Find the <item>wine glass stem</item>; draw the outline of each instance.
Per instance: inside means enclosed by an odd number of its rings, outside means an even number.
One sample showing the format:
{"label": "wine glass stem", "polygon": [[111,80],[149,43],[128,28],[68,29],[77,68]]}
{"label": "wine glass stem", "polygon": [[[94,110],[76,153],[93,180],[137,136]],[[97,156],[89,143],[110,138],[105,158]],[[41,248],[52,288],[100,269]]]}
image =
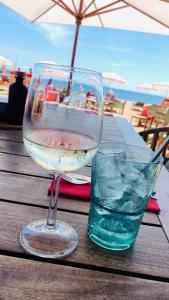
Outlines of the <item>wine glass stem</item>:
{"label": "wine glass stem", "polygon": [[56,225],[56,221],[57,209],[58,201],[59,191],[61,176],[56,174],[54,176],[54,186],[56,182],[56,187],[55,191],[51,191],[49,207],[48,214],[47,223],[47,227],[50,228],[54,228]]}

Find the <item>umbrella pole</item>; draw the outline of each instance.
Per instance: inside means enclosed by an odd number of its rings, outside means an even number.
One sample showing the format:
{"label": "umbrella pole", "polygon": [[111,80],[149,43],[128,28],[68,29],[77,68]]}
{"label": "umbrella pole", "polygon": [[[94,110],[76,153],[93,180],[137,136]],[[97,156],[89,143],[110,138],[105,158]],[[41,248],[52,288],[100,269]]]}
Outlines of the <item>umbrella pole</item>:
{"label": "umbrella pole", "polygon": [[66,93],[68,97],[69,93],[70,94],[71,81],[72,81],[73,74],[72,69],[74,66],[75,59],[77,46],[77,43],[79,32],[80,27],[81,23],[81,18],[77,17],[76,20],[76,29],[74,41],[72,54],[71,63],[71,69],[70,76],[67,89]]}
{"label": "umbrella pole", "polygon": [[71,65],[72,69],[74,67],[75,57],[76,53],[77,43],[79,32],[80,27],[81,23],[81,18],[77,18],[76,21],[76,30],[75,35],[73,48],[71,61]]}

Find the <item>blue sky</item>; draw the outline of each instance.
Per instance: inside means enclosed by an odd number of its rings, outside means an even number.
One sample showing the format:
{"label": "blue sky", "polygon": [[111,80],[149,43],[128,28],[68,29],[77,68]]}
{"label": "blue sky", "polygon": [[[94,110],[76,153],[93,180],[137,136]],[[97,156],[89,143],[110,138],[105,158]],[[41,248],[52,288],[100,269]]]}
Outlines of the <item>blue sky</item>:
{"label": "blue sky", "polygon": [[[112,72],[120,75],[128,81],[127,89],[134,90],[139,84],[150,83],[157,81],[169,81],[169,36],[149,34],[102,28],[90,27],[81,26],[78,43],[75,65],[79,67],[97,70],[103,72]],[[61,64],[70,64],[71,54],[72,51],[75,26],[43,24],[37,23],[32,24],[27,20],[0,3],[0,24],[1,32],[0,55],[4,56],[20,66],[33,66],[34,63],[41,60],[50,60],[55,61]]]}

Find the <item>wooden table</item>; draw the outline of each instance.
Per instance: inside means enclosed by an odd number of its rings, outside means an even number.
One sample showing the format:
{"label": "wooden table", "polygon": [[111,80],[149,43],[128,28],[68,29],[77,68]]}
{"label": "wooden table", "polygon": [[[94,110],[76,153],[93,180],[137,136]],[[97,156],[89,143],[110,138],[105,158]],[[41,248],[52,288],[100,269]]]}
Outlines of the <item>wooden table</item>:
{"label": "wooden table", "polygon": [[[21,131],[1,129],[0,134],[0,299],[72,299],[155,299],[169,299],[169,246],[168,242],[169,232],[169,173],[163,168],[156,187],[161,208],[161,214],[145,213],[139,234],[134,248],[127,251],[117,252],[110,252],[102,249],[89,242],[86,232],[87,224],[89,203],[83,200],[62,196],[59,202],[59,218],[73,225],[79,234],[80,240],[77,249],[72,255],[60,260],[51,260],[38,258],[25,253],[19,242],[19,234],[22,227],[32,221],[42,218],[46,218],[48,204],[45,196],[50,180],[48,173],[37,165],[27,154],[23,144]],[[144,142],[127,122],[122,118],[105,117],[104,122],[103,139],[144,146]],[[90,167],[85,167],[82,172],[90,172]]]}

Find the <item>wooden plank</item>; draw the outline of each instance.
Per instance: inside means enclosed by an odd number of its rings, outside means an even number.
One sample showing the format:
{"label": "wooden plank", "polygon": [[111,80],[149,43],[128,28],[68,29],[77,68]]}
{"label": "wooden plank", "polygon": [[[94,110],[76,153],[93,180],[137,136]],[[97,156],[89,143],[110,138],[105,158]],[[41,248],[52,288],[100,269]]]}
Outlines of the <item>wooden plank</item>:
{"label": "wooden plank", "polygon": [[[119,142],[124,142],[124,139],[122,134],[120,133],[119,128],[116,123],[116,119],[114,118],[104,117],[103,120],[103,127],[102,136],[102,140],[107,140]],[[23,142],[22,131],[20,130],[10,130],[0,129],[0,140],[6,140],[18,142]]]}
{"label": "wooden plank", "polygon": [[[23,158],[1,154],[0,156],[1,166],[1,170],[3,170],[22,173],[27,174],[32,174],[38,176],[42,176],[49,177],[49,175],[47,171],[37,165],[34,161],[29,158]],[[16,153],[25,155],[26,153],[25,149],[23,144],[15,142],[3,141],[1,139],[0,144],[0,149],[3,151],[7,150],[6,151],[10,153]],[[105,120],[105,127],[112,129],[112,134],[116,129],[119,132],[118,126],[115,122],[114,118],[110,118],[110,121],[107,117]],[[143,221],[146,222],[150,223],[159,224],[157,218],[154,214],[146,214]],[[90,175],[90,170],[87,168],[88,169],[78,170],[77,173]],[[14,133],[15,131],[6,130],[7,137],[10,132]],[[86,205],[81,205],[81,207],[82,211],[87,210],[85,209]],[[65,203],[64,201],[65,207],[69,206],[66,199],[65,198]],[[77,205],[75,205],[75,211],[77,211]],[[33,174],[32,172],[33,169]]]}
{"label": "wooden plank", "polygon": [[[46,198],[48,186],[50,185],[51,179],[36,178],[34,177],[8,173],[0,172],[0,198],[4,200],[8,200],[18,202],[29,204],[48,206],[47,197]],[[86,200],[82,200],[78,198],[69,197],[62,195],[59,201],[58,206],[60,209],[64,209],[76,212],[88,213],[89,209],[89,202]],[[146,212],[143,218],[143,222],[151,224],[160,225],[157,215],[153,213]]]}
{"label": "wooden plank", "polygon": [[[0,172],[0,199],[4,200],[8,200],[20,203],[39,205],[48,207],[47,194],[47,190],[51,182],[51,179],[35,178],[36,177],[24,176],[20,175]],[[82,200],[78,198],[68,197],[61,195],[58,204],[58,208],[78,212],[88,213],[89,207],[89,202],[86,200]],[[154,218],[152,222],[157,224],[159,220]]]}
{"label": "wooden plank", "polygon": [[146,211],[144,214],[143,218],[142,223],[152,224],[153,225],[160,225],[160,223],[158,218],[158,214],[152,212]]}
{"label": "wooden plank", "polygon": [[34,299],[38,300],[63,299],[71,300],[78,299],[94,299],[98,300],[105,299],[142,299],[163,299],[168,297],[169,289],[169,284],[163,282],[159,282],[125,276],[117,275],[90,270],[81,269],[73,267],[68,267],[60,265],[22,259],[4,256],[0,255],[0,281],[1,299],[11,300],[12,299],[22,299],[27,300]]}
{"label": "wooden plank", "polygon": [[[19,142],[15,141],[5,140],[0,139],[0,152],[4,152],[13,154],[29,156],[29,155],[25,148],[24,143]],[[103,141],[116,142],[123,143],[124,141],[119,134],[118,132],[116,136],[115,134],[113,135],[109,134],[109,131],[106,131],[103,138],[102,139],[102,143]]]}
{"label": "wooden plank", "polygon": [[0,141],[1,139],[4,140],[9,140],[14,141],[23,142],[22,131],[23,130],[12,130],[0,129]]}
{"label": "wooden plank", "polygon": [[[87,228],[87,216],[71,213],[62,212],[58,211],[58,217],[74,226],[78,233],[80,240],[75,253],[62,260],[72,262],[76,267],[76,263],[85,264],[87,268],[96,266],[102,268],[103,272],[107,267],[112,273],[114,269],[128,272],[158,276],[165,278],[169,278],[169,246],[163,231],[160,227],[148,226],[142,225],[139,234],[135,247],[127,251],[117,252],[106,251],[96,246],[88,240],[86,232]],[[47,212],[48,210],[29,206],[1,202],[0,209],[0,250],[5,250],[20,253],[24,253],[24,251],[21,247],[19,241],[19,234],[24,225],[36,220],[46,218]]]}
{"label": "wooden plank", "polygon": [[108,117],[103,117],[103,122],[102,139],[101,137],[102,142],[105,141],[111,141],[117,143],[124,143],[124,140],[123,135],[122,135],[116,122],[116,118]]}
{"label": "wooden plank", "polygon": [[127,120],[123,117],[116,117],[116,123],[119,128],[119,130],[121,133],[124,139],[124,141],[126,144],[133,145],[140,147],[147,148],[147,145],[141,137],[135,130],[131,124],[127,122]]}
{"label": "wooden plank", "polygon": [[[0,130],[0,151],[3,152],[14,154],[24,155],[28,155],[23,143],[21,144],[20,144],[23,140],[22,139],[22,131],[14,130],[6,130],[2,129],[4,130]],[[103,120],[103,124],[102,141],[108,141],[115,142],[124,143],[124,140],[122,136],[116,123],[116,122],[115,118],[104,117]],[[91,162],[87,165],[91,166]],[[19,143],[18,145],[17,142],[19,142]]]}
{"label": "wooden plank", "polygon": [[[13,155],[6,153],[0,153],[0,170],[2,171],[13,172],[23,174],[28,174],[36,176],[39,176],[51,178],[51,176],[49,172],[45,169],[41,167],[33,160],[29,157]],[[73,173],[76,173],[90,176],[91,174],[91,168],[89,167],[84,167]]]}
{"label": "wooden plank", "polygon": [[[10,140],[17,141],[22,141],[22,130],[10,129],[0,128],[0,139]],[[112,117],[104,116],[103,119],[103,131],[106,128],[112,129],[112,135],[114,131],[115,132],[117,133],[119,130],[118,126],[116,122],[116,118]]]}
{"label": "wooden plank", "polygon": [[19,142],[13,141],[4,140],[0,140],[0,152],[10,153],[13,154],[29,156],[28,153],[25,148],[24,144]]}
{"label": "wooden plank", "polygon": [[0,153],[0,170],[2,170],[12,172],[16,172],[26,174],[30,174],[34,175],[39,176],[49,177],[49,172],[38,165],[29,157],[18,156],[4,153]]}
{"label": "wooden plank", "polygon": [[166,235],[169,241],[169,172],[165,169],[167,168],[163,167],[158,178],[155,189],[157,193],[157,197],[159,200],[159,202],[161,210],[159,214],[159,218],[162,225],[164,229]]}

